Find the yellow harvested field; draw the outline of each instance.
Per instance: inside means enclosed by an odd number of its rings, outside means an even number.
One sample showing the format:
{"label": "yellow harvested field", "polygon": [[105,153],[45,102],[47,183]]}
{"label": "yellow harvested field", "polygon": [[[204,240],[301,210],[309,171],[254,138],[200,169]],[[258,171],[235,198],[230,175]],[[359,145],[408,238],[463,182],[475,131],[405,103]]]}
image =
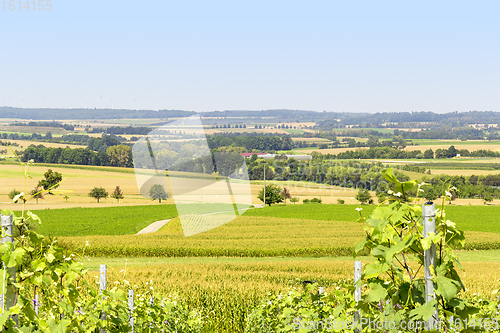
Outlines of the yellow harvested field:
{"label": "yellow harvested field", "polygon": [[309,154],[313,152],[318,152],[322,154],[337,154],[342,152],[355,150],[358,149],[364,150],[369,148],[352,148],[347,147],[343,148],[339,148],[321,149],[316,148],[306,149],[295,150],[293,151],[298,153],[305,154]]}
{"label": "yellow harvested field", "polygon": [[499,170],[471,170],[467,169],[463,170],[454,169],[450,170],[444,169],[434,169],[430,171],[432,175],[438,175],[442,174],[456,176],[454,175],[461,176],[482,175],[499,174],[500,172]]}
{"label": "yellow harvested field", "polygon": [[[461,144],[461,141],[457,141],[457,143],[453,145],[458,150],[462,149],[466,149],[469,151],[483,150],[500,151],[500,144]],[[442,145],[429,145],[407,146],[404,150],[411,151],[417,150],[424,151],[430,149],[434,151],[438,149],[448,149],[451,145],[449,144]]]}
{"label": "yellow harvested field", "polygon": [[[58,190],[67,191],[59,195],[46,195],[44,200],[40,200],[38,205],[33,203],[38,209],[49,208],[80,206],[90,207],[95,205],[95,200],[89,197],[88,194],[93,187],[104,187],[110,194],[116,186],[120,186],[125,196],[122,204],[146,204],[152,201],[140,196],[134,174],[130,173],[62,168],[55,165],[50,167],[34,166],[30,168],[30,173],[33,179],[27,179],[26,186],[28,192],[32,190],[37,184],[39,180],[43,179],[43,175],[49,168],[55,171],[60,172],[63,176],[63,181]],[[16,189],[20,191],[24,191],[22,173],[20,166],[16,165],[2,165],[0,172],[0,202],[5,203],[10,202],[7,195],[12,189]],[[98,206],[118,204],[113,202],[114,199],[107,198],[101,201]],[[66,202],[62,198],[66,194],[71,198]]]}

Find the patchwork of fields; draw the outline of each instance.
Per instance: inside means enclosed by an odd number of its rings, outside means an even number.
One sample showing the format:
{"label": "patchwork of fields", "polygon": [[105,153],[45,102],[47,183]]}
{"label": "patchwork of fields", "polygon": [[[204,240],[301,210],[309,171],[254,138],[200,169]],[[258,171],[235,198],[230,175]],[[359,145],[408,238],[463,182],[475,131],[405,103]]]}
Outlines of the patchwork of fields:
{"label": "patchwork of fields", "polygon": [[[172,218],[177,214],[174,205],[148,206],[130,206],[106,208],[79,208],[35,211],[41,218],[43,222],[39,228],[40,232],[54,236],[61,236],[61,241],[73,248],[94,256],[112,256],[133,257],[142,256],[163,257],[221,257],[328,256],[351,255],[354,244],[364,238],[363,224],[356,222],[360,215],[355,209],[356,205],[306,204],[268,207],[261,209],[252,209],[236,219],[220,227],[194,236],[184,237],[179,218],[174,218],[156,233],[140,235],[134,234],[154,221]],[[457,223],[458,227],[465,231],[467,238],[466,249],[500,249],[500,226],[497,222],[497,217],[500,213],[500,206],[446,206],[447,218]],[[374,205],[365,205],[362,212],[367,217],[373,209]],[[89,242],[91,247],[84,247]]]}
{"label": "patchwork of fields", "polygon": [[[89,271],[87,281],[96,282],[98,264],[109,265],[108,281],[125,280],[137,292],[145,291],[152,286],[162,293],[179,295],[189,307],[203,311],[207,332],[241,332],[248,314],[269,293],[285,292],[291,288],[301,288],[304,280],[317,281],[327,292],[334,292],[339,280],[351,279],[353,271],[353,246],[365,237],[364,225],[356,221],[360,215],[354,208],[361,207],[363,216],[369,216],[375,205],[354,206],[356,190],[305,182],[271,182],[288,188],[292,196],[302,199],[321,198],[324,204],[289,204],[248,210],[245,214],[222,226],[194,236],[184,237],[182,226],[172,199],[165,200],[162,204],[143,198],[139,194],[133,169],[121,168],[39,164],[31,168],[32,179],[27,180],[27,189],[31,190],[36,185],[48,168],[62,173],[65,179],[60,188],[61,196],[47,196],[37,204],[31,201],[27,206],[42,219],[38,232],[57,238],[60,243],[76,251]],[[462,262],[465,272],[459,272],[468,289],[460,295],[465,296],[475,293],[489,298],[492,290],[498,288],[500,276],[500,205],[482,205],[482,199],[459,199],[446,206],[447,217],[465,231],[467,241],[464,249],[456,249],[455,253]],[[431,171],[429,178],[439,174],[458,175],[483,175],[500,173],[500,159],[467,159],[387,161],[396,164],[418,164]],[[458,149],[500,151],[500,141],[418,140],[414,140],[417,146],[406,146],[406,150],[446,149],[452,144]],[[20,189],[21,170],[18,165],[0,164],[0,201],[3,207],[18,211],[21,205],[8,203],[7,193],[14,188]],[[112,199],[107,199],[98,204],[87,193],[95,186],[102,186],[110,192],[119,185],[126,197],[119,203]],[[255,129],[250,126],[244,131],[255,133],[301,134],[315,131],[311,129]],[[150,125],[159,119],[104,120],[99,126],[119,124]],[[172,219],[156,233],[135,235],[140,230],[157,220]],[[317,151],[323,153],[339,153],[353,148],[323,149],[302,148],[295,151],[301,154]],[[263,181],[253,181],[251,185],[253,204],[261,204],[256,197],[263,185]],[[207,133],[229,132],[242,133],[243,129],[207,129]],[[328,139],[295,137],[294,140],[321,143]],[[420,179],[424,173],[404,171],[411,178]],[[2,127],[0,132],[25,131],[30,128],[23,129]],[[41,143],[49,147],[67,147],[63,144]],[[23,149],[33,142],[16,141]],[[54,136],[66,133],[50,128]],[[371,257],[361,256],[363,263],[371,261]],[[333,204],[343,198],[347,205]],[[408,264],[415,265],[414,259],[410,255]],[[393,132],[389,128],[379,130],[385,133]],[[68,193],[68,203],[61,197]],[[315,123],[304,123],[297,125],[311,126]],[[354,138],[365,142],[368,138]]]}

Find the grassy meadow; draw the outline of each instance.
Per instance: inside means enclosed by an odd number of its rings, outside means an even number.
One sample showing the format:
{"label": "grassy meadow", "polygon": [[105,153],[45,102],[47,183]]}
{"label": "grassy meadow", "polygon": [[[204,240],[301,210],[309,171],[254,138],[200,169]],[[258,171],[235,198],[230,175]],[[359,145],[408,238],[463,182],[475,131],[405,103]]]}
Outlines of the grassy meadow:
{"label": "grassy meadow", "polygon": [[166,205],[131,206],[119,207],[85,208],[48,209],[37,211],[32,211],[44,222],[38,227],[37,231],[45,235],[56,236],[77,236],[100,235],[119,235],[134,234],[155,221],[173,218],[178,215],[174,204],[168,204]]}

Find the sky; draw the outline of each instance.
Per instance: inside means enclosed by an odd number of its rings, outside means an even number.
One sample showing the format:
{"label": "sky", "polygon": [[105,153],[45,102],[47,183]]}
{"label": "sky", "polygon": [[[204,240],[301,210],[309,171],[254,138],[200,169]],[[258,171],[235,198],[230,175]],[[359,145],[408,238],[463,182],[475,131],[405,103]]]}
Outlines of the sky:
{"label": "sky", "polygon": [[459,111],[486,110],[500,111],[500,21],[498,17],[500,1],[212,1],[42,0],[37,2],[51,5],[51,10],[33,11],[32,2],[28,12],[15,1],[15,9],[11,12],[8,0],[0,4],[0,106],[66,108],[176,109],[197,111],[291,109],[343,112]]}

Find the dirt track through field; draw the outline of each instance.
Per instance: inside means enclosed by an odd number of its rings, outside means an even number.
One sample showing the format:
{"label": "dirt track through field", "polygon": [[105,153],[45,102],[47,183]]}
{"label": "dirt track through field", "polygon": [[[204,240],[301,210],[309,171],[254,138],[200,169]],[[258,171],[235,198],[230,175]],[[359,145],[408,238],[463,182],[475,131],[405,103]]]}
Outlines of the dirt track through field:
{"label": "dirt track through field", "polygon": [[143,229],[138,232],[137,235],[141,234],[152,233],[156,232],[167,223],[172,219],[168,219],[166,220],[162,220],[154,222],[149,225]]}

